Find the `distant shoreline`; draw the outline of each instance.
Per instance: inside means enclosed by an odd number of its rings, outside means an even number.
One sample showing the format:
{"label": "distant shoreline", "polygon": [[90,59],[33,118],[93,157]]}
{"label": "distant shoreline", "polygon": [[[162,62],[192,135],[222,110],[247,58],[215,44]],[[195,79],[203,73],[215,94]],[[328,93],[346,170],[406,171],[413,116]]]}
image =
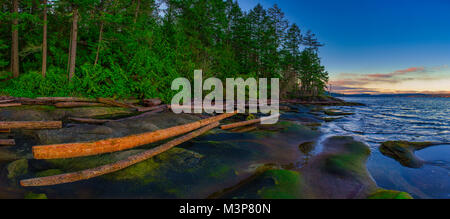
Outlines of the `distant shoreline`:
{"label": "distant shoreline", "polygon": [[409,93],[411,94],[345,94],[331,93],[330,95],[333,97],[404,97],[415,98],[419,97],[428,98],[450,98],[450,94],[423,94],[419,93],[413,94]]}

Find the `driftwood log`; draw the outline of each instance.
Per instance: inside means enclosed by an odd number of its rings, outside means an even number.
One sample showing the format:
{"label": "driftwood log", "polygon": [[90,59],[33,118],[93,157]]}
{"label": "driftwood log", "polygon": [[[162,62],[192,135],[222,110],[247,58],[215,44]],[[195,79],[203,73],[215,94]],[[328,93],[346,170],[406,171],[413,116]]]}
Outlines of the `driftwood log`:
{"label": "driftwood log", "polygon": [[25,187],[47,186],[68,183],[89,179],[124,169],[140,162],[144,161],[164,152],[169,150],[178,145],[188,141],[205,133],[219,125],[218,121],[213,123],[195,131],[181,137],[168,142],[160,146],[129,157],[123,160],[110,164],[105,165],[91,169],[70,173],[52,176],[37,178],[22,180],[20,182],[21,185]]}
{"label": "driftwood log", "polygon": [[227,130],[237,128],[254,124],[259,123],[263,121],[265,121],[276,118],[280,116],[279,114],[275,115],[274,115],[257,119],[245,121],[234,123],[220,126],[222,130]]}
{"label": "driftwood log", "polygon": [[0,104],[9,103],[16,101],[13,99],[7,99],[5,100],[0,100]]}
{"label": "driftwood log", "polygon": [[125,150],[148,144],[154,143],[166,139],[184,134],[199,128],[235,115],[238,112],[234,112],[212,117],[207,119],[201,120],[191,123],[146,133],[118,138],[107,139],[98,141],[81,143],[74,143],[50,145],[38,146],[34,146],[32,150],[35,159],[53,159],[68,158],[88,156],[101,154]]}
{"label": "driftwood log", "polygon": [[67,108],[84,107],[103,107],[110,106],[102,103],[86,102],[60,102],[53,105],[58,108]]}
{"label": "driftwood log", "polygon": [[137,108],[137,107],[131,104],[119,102],[111,99],[105,98],[97,98],[97,100],[98,102],[112,106],[127,108]]}
{"label": "driftwood log", "polygon": [[97,100],[96,99],[88,98],[70,97],[39,97],[35,99],[39,101],[52,102],[97,102]]}
{"label": "driftwood log", "polygon": [[143,113],[139,115],[131,117],[128,117],[116,120],[101,119],[83,118],[69,117],[68,119],[74,122],[92,124],[104,124],[110,122],[119,122],[128,120],[132,119],[136,119],[143,118],[146,116],[147,116],[159,113],[164,111],[166,109],[161,108],[149,112]]}
{"label": "driftwood log", "polygon": [[7,103],[3,104],[0,104],[0,108],[7,107],[13,107],[20,106],[23,104],[19,103]]}
{"label": "driftwood log", "polygon": [[162,104],[162,101],[159,99],[144,99],[143,101],[144,105],[146,105],[148,107],[157,106]]}
{"label": "driftwood log", "polygon": [[62,122],[60,121],[16,121],[6,122],[2,121],[4,122],[0,122],[0,129],[57,129],[62,128]]}
{"label": "driftwood log", "polygon": [[14,146],[15,144],[15,140],[13,139],[0,139],[0,146]]}

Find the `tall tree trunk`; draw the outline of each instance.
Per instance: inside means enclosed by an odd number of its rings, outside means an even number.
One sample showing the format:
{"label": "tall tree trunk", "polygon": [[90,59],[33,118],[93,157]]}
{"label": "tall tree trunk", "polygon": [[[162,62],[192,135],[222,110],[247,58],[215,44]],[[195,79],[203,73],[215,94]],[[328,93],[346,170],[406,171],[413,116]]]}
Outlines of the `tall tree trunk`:
{"label": "tall tree trunk", "polygon": [[13,73],[14,78],[19,76],[19,61],[18,36],[19,38],[18,29],[18,14],[19,0],[13,0],[13,13],[15,13],[14,19],[12,21],[12,36],[11,65],[11,70]]}
{"label": "tall tree trunk", "polygon": [[137,21],[138,16],[140,7],[140,0],[137,0],[137,3],[135,13],[134,23],[138,22]]}
{"label": "tall tree trunk", "polygon": [[69,76],[69,80],[70,82],[73,77],[75,72],[76,56],[77,42],[78,22],[79,15],[78,13],[78,9],[76,6],[73,10],[73,14],[72,33],[71,46],[70,55],[70,59]]}
{"label": "tall tree trunk", "polygon": [[73,36],[72,32],[73,32],[72,28],[70,28],[70,33],[69,48],[68,57],[67,64],[67,68],[66,72],[69,72],[70,64],[71,56],[72,40],[72,34]]}
{"label": "tall tree trunk", "polygon": [[100,30],[98,44],[96,55],[95,62],[94,61],[94,66],[97,65],[99,57],[100,47],[101,47],[102,39],[103,32],[104,22],[102,21],[100,26]]}
{"label": "tall tree trunk", "polygon": [[42,53],[42,76],[44,77],[46,76],[47,64],[47,0],[44,0],[43,3],[44,4],[43,19],[44,24],[43,25],[43,36]]}

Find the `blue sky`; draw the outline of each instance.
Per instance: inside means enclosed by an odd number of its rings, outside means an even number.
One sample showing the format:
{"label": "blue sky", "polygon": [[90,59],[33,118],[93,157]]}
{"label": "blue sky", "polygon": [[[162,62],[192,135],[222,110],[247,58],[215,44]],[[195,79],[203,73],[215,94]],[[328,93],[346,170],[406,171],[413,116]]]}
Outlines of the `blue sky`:
{"label": "blue sky", "polygon": [[336,88],[341,87],[343,92],[349,92],[354,91],[365,92],[450,92],[450,0],[444,0],[307,0],[282,0],[278,1],[270,0],[238,0],[241,7],[246,10],[253,8],[256,4],[261,3],[266,9],[276,3],[285,13],[288,20],[296,23],[305,31],[309,29],[316,33],[320,41],[327,45],[321,49],[320,55],[331,76],[331,83],[336,85]]}

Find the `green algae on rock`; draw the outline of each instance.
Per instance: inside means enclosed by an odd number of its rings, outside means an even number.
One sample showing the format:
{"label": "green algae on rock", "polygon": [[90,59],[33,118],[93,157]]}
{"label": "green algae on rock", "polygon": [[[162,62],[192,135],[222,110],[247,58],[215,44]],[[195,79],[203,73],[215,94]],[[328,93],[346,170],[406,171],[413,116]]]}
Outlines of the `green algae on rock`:
{"label": "green algae on rock", "polygon": [[64,172],[58,169],[50,169],[48,170],[47,170],[36,173],[36,177],[45,177],[50,176],[63,174]]}
{"label": "green algae on rock", "polygon": [[423,166],[424,162],[420,158],[415,155],[415,151],[424,149],[437,144],[430,142],[418,142],[396,141],[389,141],[381,144],[379,148],[380,152],[384,155],[392,158],[396,160],[401,164],[406,167],[415,168],[419,168]]}
{"label": "green algae on rock", "polygon": [[413,199],[413,197],[409,194],[405,192],[404,192],[389,190],[387,190],[381,189],[370,195],[366,198],[369,199]]}
{"label": "green algae on rock", "polygon": [[37,194],[30,192],[29,192],[25,194],[24,199],[48,199],[46,195],[47,194]]}
{"label": "green algae on rock", "polygon": [[6,176],[10,179],[14,179],[28,173],[28,160],[26,159],[21,159],[10,163],[7,167],[8,175]]}
{"label": "green algae on rock", "polygon": [[259,196],[264,199],[297,199],[302,198],[303,193],[302,192],[304,182],[300,173],[295,171],[285,170],[281,169],[279,170],[269,170],[264,173],[261,177],[267,179],[273,180],[273,185],[264,187],[257,192]]}
{"label": "green algae on rock", "polygon": [[306,166],[299,170],[302,174],[305,181],[305,194],[309,198],[323,198],[327,199],[342,198],[364,198],[369,194],[375,191],[377,187],[366,167],[365,164],[370,154],[370,150],[368,146],[360,142],[356,141],[351,137],[333,137],[326,139],[323,143],[324,147],[323,152],[311,159]]}

